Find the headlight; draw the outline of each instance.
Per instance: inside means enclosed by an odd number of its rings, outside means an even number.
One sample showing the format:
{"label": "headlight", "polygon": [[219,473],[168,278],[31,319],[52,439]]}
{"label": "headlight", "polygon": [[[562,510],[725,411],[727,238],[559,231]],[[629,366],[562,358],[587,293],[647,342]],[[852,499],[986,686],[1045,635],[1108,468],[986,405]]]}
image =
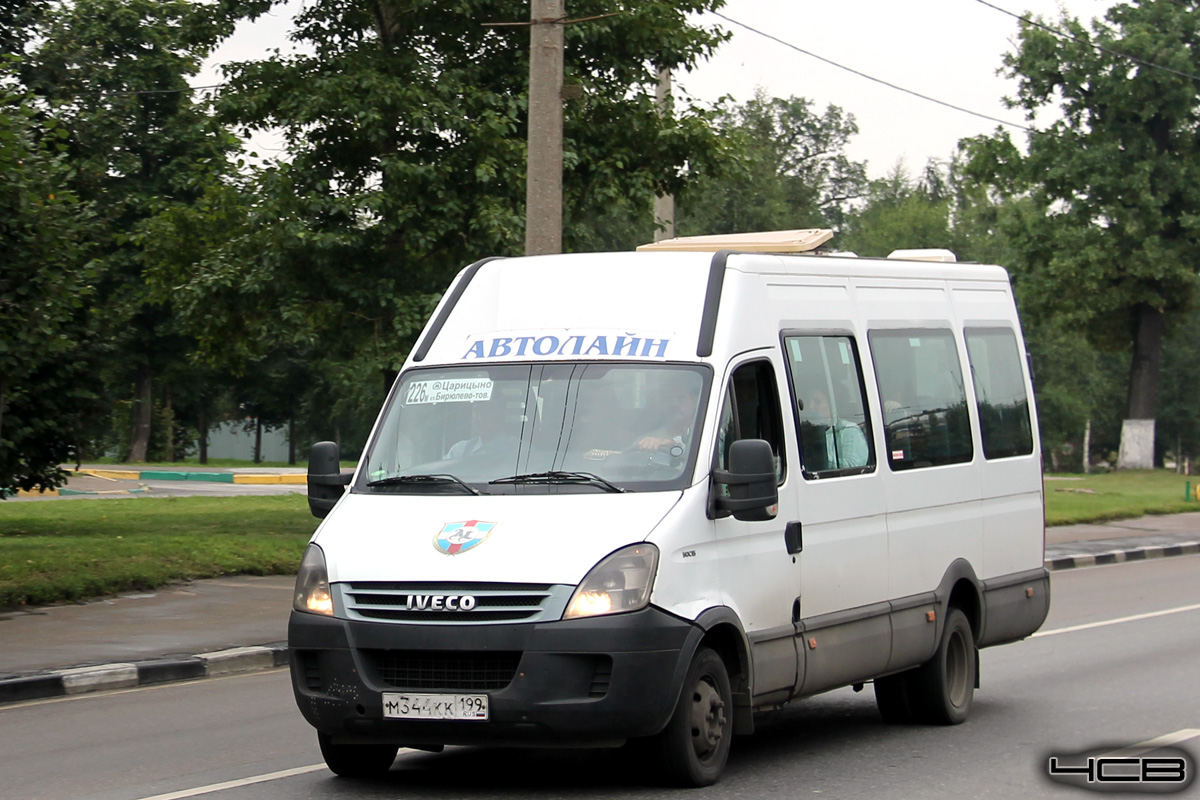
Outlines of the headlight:
{"label": "headlight", "polygon": [[602,559],[587,575],[574,592],[564,615],[565,619],[620,613],[637,610],[648,605],[658,562],[658,549],[654,545],[643,543],[623,548]]}
{"label": "headlight", "polygon": [[298,611],[329,616],[333,616],[333,605],[323,553],[318,546],[310,544],[305,551],[296,580],[293,607]]}

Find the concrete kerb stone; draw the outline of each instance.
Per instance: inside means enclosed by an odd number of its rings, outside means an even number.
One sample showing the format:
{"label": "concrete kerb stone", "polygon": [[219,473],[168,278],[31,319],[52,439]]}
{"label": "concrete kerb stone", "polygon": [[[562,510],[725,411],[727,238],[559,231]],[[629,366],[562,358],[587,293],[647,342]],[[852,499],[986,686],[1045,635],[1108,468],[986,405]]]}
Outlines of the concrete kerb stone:
{"label": "concrete kerb stone", "polygon": [[1184,542],[1172,545],[1140,547],[1112,550],[1095,554],[1082,554],[1058,557],[1046,560],[1046,567],[1051,571],[1096,566],[1194,554],[1200,554],[1200,542]]}
{"label": "concrete kerb stone", "polygon": [[236,674],[264,670],[276,666],[274,653],[268,647],[240,647],[203,654],[197,657],[204,663],[206,677]]}
{"label": "concrete kerb stone", "polygon": [[138,685],[138,669],[133,663],[114,663],[102,665],[61,670],[57,671],[62,680],[64,690],[67,695],[95,691],[129,688]]}
{"label": "concrete kerb stone", "polygon": [[261,671],[283,666],[288,663],[288,649],[285,642],[267,645],[235,648],[175,659],[160,659],[53,670],[37,674],[0,677],[0,704],[51,698],[97,691],[121,689]]}

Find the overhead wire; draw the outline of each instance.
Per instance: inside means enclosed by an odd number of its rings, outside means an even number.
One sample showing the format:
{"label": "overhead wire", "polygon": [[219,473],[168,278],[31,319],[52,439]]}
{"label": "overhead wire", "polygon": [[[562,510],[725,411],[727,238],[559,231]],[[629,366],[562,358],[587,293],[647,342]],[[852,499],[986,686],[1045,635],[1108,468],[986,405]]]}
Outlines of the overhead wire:
{"label": "overhead wire", "polygon": [[1031,133],[1042,134],[1046,132],[1018,123],[996,117],[969,109],[898,85],[837,62],[784,40],[778,37],[732,18],[720,12],[712,11],[712,14],[730,23],[815,59],[863,78],[924,100],[970,115]]}
{"label": "overhead wire", "polygon": [[1091,47],[1098,51],[1142,65],[1196,81],[1200,81],[1200,75],[1182,71],[1150,62],[1131,55],[1107,48],[1097,43],[1068,34],[1031,18],[1030,14],[1020,15],[995,5],[987,0],[975,0],[980,4],[1019,20],[1024,23],[1048,32],[1058,37]]}

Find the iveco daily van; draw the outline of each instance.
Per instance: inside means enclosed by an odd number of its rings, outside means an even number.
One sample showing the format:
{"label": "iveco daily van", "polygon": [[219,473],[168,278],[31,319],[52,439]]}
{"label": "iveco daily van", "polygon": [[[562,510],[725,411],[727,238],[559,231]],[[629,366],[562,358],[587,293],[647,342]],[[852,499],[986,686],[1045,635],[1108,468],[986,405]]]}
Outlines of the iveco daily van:
{"label": "iveco daily van", "polygon": [[828,231],[672,240],[632,252],[489,259],[458,274],[400,372],[353,476],[339,475],[336,444],[316,444],[309,466],[310,505],[321,522],[302,560],[288,632],[294,694],[333,772],[353,777],[387,771],[401,746],[436,750],[445,745],[613,746],[644,738],[666,773],[685,786],[715,782],[727,761],[732,735],[752,732],[756,713],[837,687],[873,682],[879,712],[886,721],[956,724],[967,718],[978,679],[978,648],[1019,640],[1038,629],[1049,610],[1039,440],[1027,359],[1008,276],[1001,267],[958,263],[945,251],[909,251],[878,260],[813,254]]}

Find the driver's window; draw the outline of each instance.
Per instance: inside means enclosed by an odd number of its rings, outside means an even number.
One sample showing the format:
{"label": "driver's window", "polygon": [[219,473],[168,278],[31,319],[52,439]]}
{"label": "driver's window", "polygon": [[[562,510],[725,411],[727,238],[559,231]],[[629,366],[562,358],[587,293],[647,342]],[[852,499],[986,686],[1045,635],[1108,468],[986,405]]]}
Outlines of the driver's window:
{"label": "driver's window", "polygon": [[730,444],[741,439],[763,439],[769,442],[774,453],[777,478],[781,484],[785,473],[783,440],[778,392],[773,369],[768,361],[756,361],[739,366],[735,371],[726,390],[718,430],[715,462],[718,469],[728,469],[728,455]]}

